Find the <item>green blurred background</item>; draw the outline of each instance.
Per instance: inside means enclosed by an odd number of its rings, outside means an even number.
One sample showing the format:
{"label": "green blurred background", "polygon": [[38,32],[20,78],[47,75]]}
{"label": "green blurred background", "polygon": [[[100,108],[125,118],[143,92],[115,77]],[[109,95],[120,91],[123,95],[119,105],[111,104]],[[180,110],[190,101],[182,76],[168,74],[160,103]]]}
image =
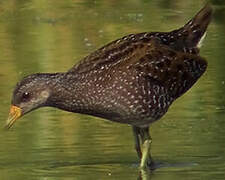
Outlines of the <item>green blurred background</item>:
{"label": "green blurred background", "polygon": [[[169,31],[181,27],[186,22],[199,10],[203,7],[206,1],[198,0],[123,0],[14,0],[1,0],[0,6],[0,126],[4,126],[8,113],[12,91],[16,83],[26,75],[38,72],[51,72],[66,71],[86,55],[111,41],[128,34],[149,31]],[[94,117],[64,112],[51,108],[43,108],[32,113],[19,120],[10,132],[0,129],[0,179],[111,179],[137,179],[139,175],[138,170],[138,161],[133,145],[133,138],[130,126],[110,122]],[[169,180],[184,179],[202,179],[206,180],[217,179],[225,179],[225,122],[224,118],[225,102],[225,0],[213,0],[212,4],[214,9],[214,16],[200,54],[207,59],[209,64],[207,71],[194,87],[174,103],[167,114],[160,121],[153,124],[151,130],[153,140],[152,149],[154,159],[163,165],[151,175],[151,179],[165,179]]]}

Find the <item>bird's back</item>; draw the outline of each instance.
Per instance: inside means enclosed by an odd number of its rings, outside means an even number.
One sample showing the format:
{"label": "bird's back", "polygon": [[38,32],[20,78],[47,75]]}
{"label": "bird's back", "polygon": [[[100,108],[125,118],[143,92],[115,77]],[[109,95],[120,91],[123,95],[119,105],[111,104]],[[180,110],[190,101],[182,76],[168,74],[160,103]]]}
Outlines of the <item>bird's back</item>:
{"label": "bird's back", "polygon": [[87,72],[93,70],[103,68],[101,67],[105,65],[110,66],[110,65],[124,60],[130,52],[138,50],[142,43],[144,44],[149,42],[152,38],[156,38],[161,44],[166,45],[170,48],[174,50],[186,53],[193,54],[199,54],[199,48],[206,33],[207,28],[210,22],[212,15],[212,9],[210,5],[206,3],[206,6],[201,9],[197,14],[182,27],[176,30],[168,32],[147,32],[135,34],[131,34],[123,37],[112,42],[95,51],[86,57],[77,64],[70,69],[69,72],[80,73]]}
{"label": "bird's back", "polygon": [[87,101],[83,104],[86,104],[86,109],[82,108],[81,113],[89,114],[106,118],[112,120],[139,126],[144,126],[158,119],[165,114],[172,102],[193,86],[193,85],[205,71],[208,63],[203,58],[199,56],[199,51],[198,46],[205,33],[211,18],[212,10],[210,6],[206,5],[203,9],[199,11],[195,17],[189,21],[186,25],[179,29],[166,33],[159,32],[132,34],[112,42],[87,56],[78,64],[68,71],[68,74],[73,74],[80,78],[82,82],[80,85],[82,90],[86,95]]}

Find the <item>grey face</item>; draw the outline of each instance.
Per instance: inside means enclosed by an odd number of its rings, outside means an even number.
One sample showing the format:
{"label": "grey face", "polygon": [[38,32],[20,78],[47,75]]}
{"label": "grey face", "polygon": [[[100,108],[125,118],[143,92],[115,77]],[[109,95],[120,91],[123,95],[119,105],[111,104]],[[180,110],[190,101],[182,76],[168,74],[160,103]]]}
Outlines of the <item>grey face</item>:
{"label": "grey face", "polygon": [[22,111],[22,114],[24,114],[33,110],[44,105],[45,105],[50,93],[49,89],[46,83],[43,78],[40,77],[40,75],[36,75],[36,74],[24,78],[21,82],[18,83],[13,93],[12,101],[12,105],[19,107]]}

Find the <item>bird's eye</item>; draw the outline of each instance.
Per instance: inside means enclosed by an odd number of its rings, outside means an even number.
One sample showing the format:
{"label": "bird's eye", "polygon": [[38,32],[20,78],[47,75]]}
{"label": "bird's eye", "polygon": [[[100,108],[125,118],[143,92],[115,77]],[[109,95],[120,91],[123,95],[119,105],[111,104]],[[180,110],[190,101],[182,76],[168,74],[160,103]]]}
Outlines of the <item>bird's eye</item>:
{"label": "bird's eye", "polygon": [[29,92],[25,92],[22,94],[22,98],[24,102],[25,101],[29,99],[30,97],[30,93]]}

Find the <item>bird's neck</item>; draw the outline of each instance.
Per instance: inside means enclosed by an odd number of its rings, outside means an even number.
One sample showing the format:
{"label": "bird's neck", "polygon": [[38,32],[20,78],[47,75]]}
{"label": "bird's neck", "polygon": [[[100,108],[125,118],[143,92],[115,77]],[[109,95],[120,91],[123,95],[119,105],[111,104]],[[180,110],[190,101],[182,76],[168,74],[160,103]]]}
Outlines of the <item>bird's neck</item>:
{"label": "bird's neck", "polygon": [[52,76],[50,87],[51,94],[46,105],[49,106],[61,109],[66,111],[73,112],[82,113],[85,109],[86,104],[88,104],[88,100],[84,91],[80,78],[74,74],[62,73],[58,73],[54,75],[56,76]]}

